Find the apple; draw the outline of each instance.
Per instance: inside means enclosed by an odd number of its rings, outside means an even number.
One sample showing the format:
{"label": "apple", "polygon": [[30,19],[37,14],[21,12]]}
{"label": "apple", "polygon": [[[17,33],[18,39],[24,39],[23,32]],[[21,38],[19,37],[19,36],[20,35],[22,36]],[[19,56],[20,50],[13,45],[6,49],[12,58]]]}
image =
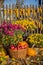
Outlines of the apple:
{"label": "apple", "polygon": [[28,44],[26,44],[25,43],[24,48],[27,48],[28,46]]}
{"label": "apple", "polygon": [[10,45],[10,47],[13,51],[15,49],[14,45]]}
{"label": "apple", "polygon": [[22,49],[22,46],[18,45],[18,49]]}
{"label": "apple", "polygon": [[17,50],[17,47],[13,46],[15,45],[10,45],[10,48],[13,50]]}
{"label": "apple", "polygon": [[24,49],[28,47],[28,44],[19,44],[18,47],[20,49]]}

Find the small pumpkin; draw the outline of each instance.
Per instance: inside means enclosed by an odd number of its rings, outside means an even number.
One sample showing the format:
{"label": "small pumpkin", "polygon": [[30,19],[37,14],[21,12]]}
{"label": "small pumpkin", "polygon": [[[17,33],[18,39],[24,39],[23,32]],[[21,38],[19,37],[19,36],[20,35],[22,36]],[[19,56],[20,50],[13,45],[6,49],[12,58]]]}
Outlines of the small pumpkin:
{"label": "small pumpkin", "polygon": [[23,41],[18,43],[20,44],[17,46],[20,46],[24,48],[27,48],[28,46],[27,42]]}
{"label": "small pumpkin", "polygon": [[36,54],[37,54],[35,49],[33,48],[28,48],[27,53],[28,56],[36,56]]}
{"label": "small pumpkin", "polygon": [[23,45],[21,46],[27,45],[27,42],[23,41],[18,43],[20,44],[18,45]]}

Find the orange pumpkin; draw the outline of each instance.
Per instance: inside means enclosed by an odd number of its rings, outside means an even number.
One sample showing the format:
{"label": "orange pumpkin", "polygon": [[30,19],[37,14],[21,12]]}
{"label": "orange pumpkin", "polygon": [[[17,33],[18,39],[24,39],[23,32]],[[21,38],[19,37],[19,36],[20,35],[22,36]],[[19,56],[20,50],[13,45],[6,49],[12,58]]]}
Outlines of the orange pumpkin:
{"label": "orange pumpkin", "polygon": [[24,49],[28,48],[28,46],[27,42],[23,41],[18,43],[18,49],[20,46],[23,50]]}
{"label": "orange pumpkin", "polygon": [[23,45],[28,45],[27,42],[23,41],[18,43],[20,44],[18,45],[25,46]]}
{"label": "orange pumpkin", "polygon": [[28,56],[36,56],[36,50],[33,48],[28,48],[27,53]]}

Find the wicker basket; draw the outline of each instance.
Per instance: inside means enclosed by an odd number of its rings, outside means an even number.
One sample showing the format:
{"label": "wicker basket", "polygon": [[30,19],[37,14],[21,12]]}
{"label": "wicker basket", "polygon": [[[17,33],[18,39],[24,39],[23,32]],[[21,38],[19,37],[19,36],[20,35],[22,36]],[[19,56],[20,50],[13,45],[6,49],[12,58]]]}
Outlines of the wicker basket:
{"label": "wicker basket", "polygon": [[16,59],[18,58],[25,59],[27,54],[27,47],[26,49],[22,49],[16,50],[9,49],[10,56],[13,58],[17,58]]}

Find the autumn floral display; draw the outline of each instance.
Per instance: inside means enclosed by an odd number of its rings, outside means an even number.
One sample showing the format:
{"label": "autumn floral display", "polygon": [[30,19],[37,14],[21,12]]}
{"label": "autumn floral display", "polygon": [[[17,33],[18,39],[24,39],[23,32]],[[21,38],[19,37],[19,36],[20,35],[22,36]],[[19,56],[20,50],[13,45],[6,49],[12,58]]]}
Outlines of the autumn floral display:
{"label": "autumn floral display", "polygon": [[[9,51],[10,56],[15,58],[19,57],[20,58],[25,58],[26,56],[26,54],[27,50],[26,52],[28,45],[24,40],[23,42],[23,35],[25,34],[26,30],[19,24],[15,24],[7,23],[5,20],[0,26],[0,31],[2,38],[1,39],[3,40],[1,40],[4,47],[5,48]],[[23,54],[21,54],[21,52],[24,53],[24,57]],[[22,52],[22,50],[23,50],[23,51]],[[16,52],[15,53],[15,51],[16,51]],[[16,55],[16,56],[15,57],[15,55]],[[20,57],[20,55],[21,55],[21,56]]]}
{"label": "autumn floral display", "polygon": [[[21,1],[22,0],[19,1],[17,0],[15,4],[13,3],[12,5],[12,3],[7,5],[8,2],[6,2],[5,6],[2,4],[3,5],[2,8],[0,6],[0,65],[43,65],[43,5],[37,6],[38,5],[35,6],[31,4],[30,6],[22,4],[25,2],[23,0]],[[12,0],[8,1],[10,2]]]}
{"label": "autumn floral display", "polygon": [[37,47],[42,47],[43,49],[43,34],[34,34],[30,35],[29,37],[27,37],[26,41],[31,44],[36,46]]}

